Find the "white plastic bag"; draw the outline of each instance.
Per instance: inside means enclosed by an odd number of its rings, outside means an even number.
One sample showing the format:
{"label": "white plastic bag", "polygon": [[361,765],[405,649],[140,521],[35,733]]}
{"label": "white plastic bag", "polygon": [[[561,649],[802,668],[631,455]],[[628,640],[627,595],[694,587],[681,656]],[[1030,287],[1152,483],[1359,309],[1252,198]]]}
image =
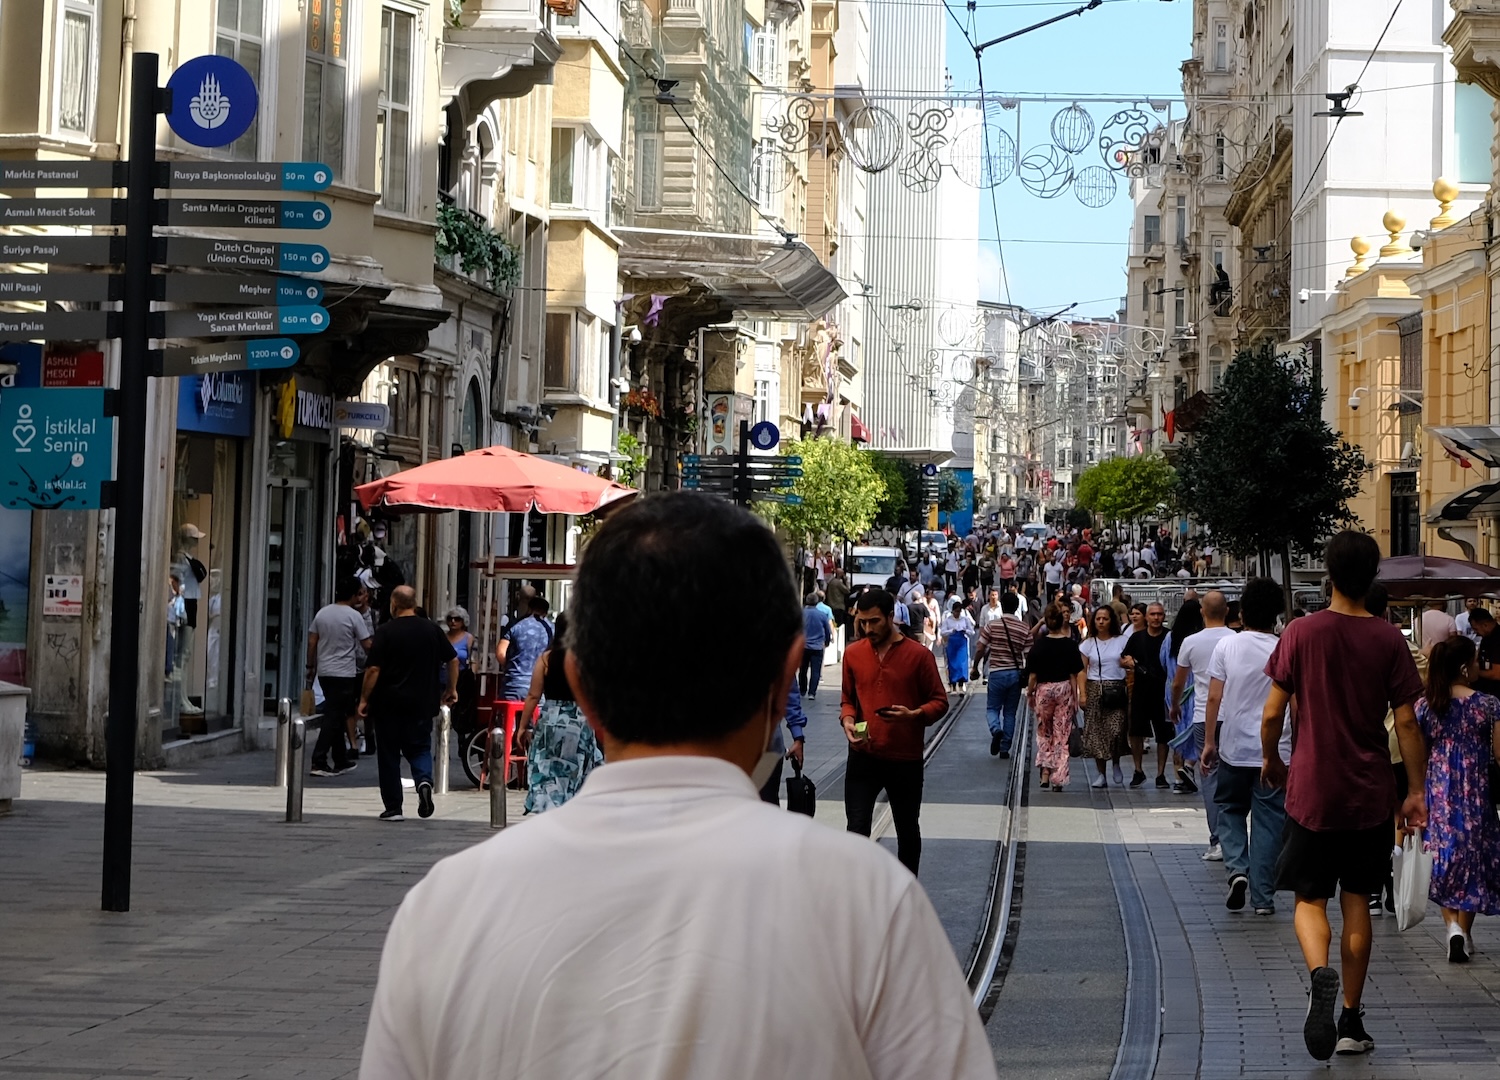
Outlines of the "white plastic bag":
{"label": "white plastic bag", "polygon": [[1426,912],[1433,870],[1433,855],[1425,849],[1423,829],[1407,835],[1403,839],[1399,857],[1394,860],[1394,901],[1398,930],[1405,931],[1422,922]]}

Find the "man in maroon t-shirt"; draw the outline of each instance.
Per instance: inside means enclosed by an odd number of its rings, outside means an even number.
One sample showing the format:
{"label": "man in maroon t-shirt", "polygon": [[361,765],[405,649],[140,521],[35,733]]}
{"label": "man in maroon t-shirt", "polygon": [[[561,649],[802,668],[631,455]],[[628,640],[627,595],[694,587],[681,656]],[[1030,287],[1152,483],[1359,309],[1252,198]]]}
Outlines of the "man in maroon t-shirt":
{"label": "man in maroon t-shirt", "polygon": [[924,729],[936,723],[948,712],[949,702],[932,651],[901,633],[893,622],[894,599],[887,591],[873,590],[862,595],[856,603],[855,622],[861,638],[846,649],[843,659],[841,722],[850,745],[844,784],[847,830],[867,836],[871,833],[875,800],[885,790],[897,835],[897,858],[915,875],[918,871],[921,848],[919,819],[923,786]]}
{"label": "man in maroon t-shirt", "polygon": [[[1383,718],[1392,709],[1410,787],[1399,814],[1408,830],[1426,825],[1425,788],[1426,751],[1413,708],[1423,686],[1402,634],[1386,620],[1372,617],[1362,602],[1379,569],[1380,552],[1372,536],[1347,530],[1329,541],[1324,557],[1334,593],[1330,608],[1288,624],[1265,669],[1273,684],[1262,714],[1263,781],[1271,787],[1286,787],[1287,829],[1277,869],[1277,887],[1296,894],[1295,928],[1312,980],[1304,1037],[1309,1053],[1319,1060],[1371,1051],[1375,1044],[1363,1027],[1360,1003],[1371,950],[1370,895],[1379,895],[1389,870],[1392,814],[1397,798]],[[1328,965],[1331,931],[1325,907],[1338,890],[1343,918],[1344,1007],[1335,1024],[1333,1013],[1340,975]],[[1287,703],[1295,697],[1297,710],[1289,768],[1278,753]]]}

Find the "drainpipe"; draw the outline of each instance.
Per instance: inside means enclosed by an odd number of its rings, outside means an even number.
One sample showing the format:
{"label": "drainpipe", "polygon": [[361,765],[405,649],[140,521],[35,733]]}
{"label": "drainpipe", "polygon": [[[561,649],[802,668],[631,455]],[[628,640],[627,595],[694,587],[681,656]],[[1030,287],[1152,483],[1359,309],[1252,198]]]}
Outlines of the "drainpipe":
{"label": "drainpipe", "polygon": [[[419,359],[419,426],[420,465],[429,461],[429,447],[428,434],[430,427],[434,379],[426,364]],[[414,571],[418,587],[419,601],[425,605],[428,599],[425,595],[427,581],[431,577],[427,563],[428,535],[435,515],[422,515],[417,533]]]}
{"label": "drainpipe", "polygon": [[608,400],[612,410],[610,445],[608,451],[609,459],[606,467],[609,478],[614,479],[617,471],[614,456],[618,451],[618,446],[620,411],[620,394],[617,382],[621,373],[622,351],[622,323],[624,299],[615,301],[615,319],[611,329],[609,344]]}

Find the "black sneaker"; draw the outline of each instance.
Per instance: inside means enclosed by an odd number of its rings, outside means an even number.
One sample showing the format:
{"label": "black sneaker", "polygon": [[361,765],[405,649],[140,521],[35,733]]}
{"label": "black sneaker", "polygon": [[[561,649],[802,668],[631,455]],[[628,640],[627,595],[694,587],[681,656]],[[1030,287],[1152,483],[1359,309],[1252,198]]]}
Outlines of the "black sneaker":
{"label": "black sneaker", "polygon": [[1465,936],[1460,929],[1454,927],[1449,930],[1448,945],[1448,959],[1450,963],[1461,964],[1469,962],[1470,957]]}
{"label": "black sneaker", "polygon": [[1249,885],[1248,877],[1244,875],[1235,875],[1230,882],[1228,895],[1225,902],[1226,908],[1231,911],[1239,911],[1244,908]]}
{"label": "black sneaker", "polygon": [[1164,775],[1158,775],[1155,782],[1155,786],[1159,789],[1168,789],[1171,785]]}
{"label": "black sneaker", "polygon": [[352,758],[343,764],[336,766],[333,771],[333,775],[341,775],[355,770],[358,764],[356,760]]}
{"label": "black sneaker", "polygon": [[425,781],[417,785],[416,791],[419,799],[419,817],[424,819],[431,816],[435,810],[432,792],[432,784]]}
{"label": "black sneaker", "polygon": [[1342,1011],[1337,1024],[1337,1037],[1336,1052],[1341,1055],[1352,1055],[1371,1052],[1376,1044],[1362,1025],[1363,1010],[1345,1007]]}
{"label": "black sneaker", "polygon": [[1339,991],[1339,975],[1332,967],[1322,966],[1311,972],[1311,988],[1309,994],[1309,1006],[1304,1025],[1304,1041],[1309,1054],[1316,1060],[1327,1061],[1333,1056],[1340,1037],[1339,1027],[1334,1020],[1334,1011]]}
{"label": "black sneaker", "polygon": [[310,775],[317,777],[330,777],[338,774],[334,770],[326,764],[314,763],[310,771]]}
{"label": "black sneaker", "polygon": [[405,821],[404,816],[400,810],[386,810],[379,815],[379,819],[383,821],[400,822]]}
{"label": "black sneaker", "polygon": [[1004,738],[1003,733],[997,733],[991,736],[990,751],[991,756],[998,756],[1001,750]]}
{"label": "black sneaker", "polygon": [[1369,913],[1372,918],[1380,917],[1385,913],[1379,895],[1372,895],[1368,902],[1368,909]]}
{"label": "black sneaker", "polygon": [[1142,771],[1136,770],[1133,775],[1128,787],[1133,789],[1141,787],[1146,782],[1147,778],[1146,774]]}
{"label": "black sneaker", "polygon": [[1179,770],[1178,773],[1180,793],[1189,794],[1196,794],[1198,791],[1198,786],[1189,773],[1185,770]]}

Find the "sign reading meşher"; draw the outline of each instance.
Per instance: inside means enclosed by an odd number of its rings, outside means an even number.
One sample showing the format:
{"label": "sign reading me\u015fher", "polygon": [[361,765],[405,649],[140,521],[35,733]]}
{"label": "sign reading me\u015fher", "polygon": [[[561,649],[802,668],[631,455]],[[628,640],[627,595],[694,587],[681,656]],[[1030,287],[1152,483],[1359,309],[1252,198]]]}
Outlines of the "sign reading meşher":
{"label": "sign reading me\u015fher", "polygon": [[328,166],[320,163],[282,163],[174,161],[162,164],[159,186],[177,190],[199,189],[305,191],[323,191],[332,183],[332,172]]}
{"label": "sign reading me\u015fher", "polygon": [[153,374],[160,376],[177,377],[217,372],[272,369],[289,367],[296,363],[301,352],[295,341],[287,338],[268,338],[248,341],[234,341],[208,346],[167,348],[158,352]]}
{"label": "sign reading me\u015fher", "polygon": [[170,311],[153,315],[161,332],[158,337],[185,337],[302,334],[320,333],[327,329],[330,320],[324,308],[312,306],[270,307],[206,310]]}
{"label": "sign reading me\u015fher", "polygon": [[[324,288],[315,282],[292,278],[257,275],[170,274],[160,279],[162,286],[159,298],[168,302],[187,303],[234,303],[296,306],[320,304],[324,297]],[[5,277],[0,275],[0,297],[4,296]]]}
{"label": "sign reading me\u015fher", "polygon": [[40,340],[71,341],[88,341],[117,336],[117,315],[102,311],[78,312],[14,313],[0,313],[0,342]]}
{"label": "sign reading me\u015fher", "polygon": [[157,262],[181,266],[231,269],[254,269],[283,272],[319,272],[328,268],[329,254],[326,248],[318,245],[244,240],[228,240],[173,237],[165,240]]}
{"label": "sign reading me\u015fher", "polygon": [[112,478],[113,419],[105,416],[105,389],[7,389],[0,392],[0,479],[0,506],[13,509],[92,509],[101,506],[101,485]]}
{"label": "sign reading me\u015fher", "polygon": [[270,200],[185,199],[166,201],[166,215],[159,223],[174,226],[265,228],[317,230],[326,227],[331,220],[331,208],[326,204],[315,200],[293,201]]}

